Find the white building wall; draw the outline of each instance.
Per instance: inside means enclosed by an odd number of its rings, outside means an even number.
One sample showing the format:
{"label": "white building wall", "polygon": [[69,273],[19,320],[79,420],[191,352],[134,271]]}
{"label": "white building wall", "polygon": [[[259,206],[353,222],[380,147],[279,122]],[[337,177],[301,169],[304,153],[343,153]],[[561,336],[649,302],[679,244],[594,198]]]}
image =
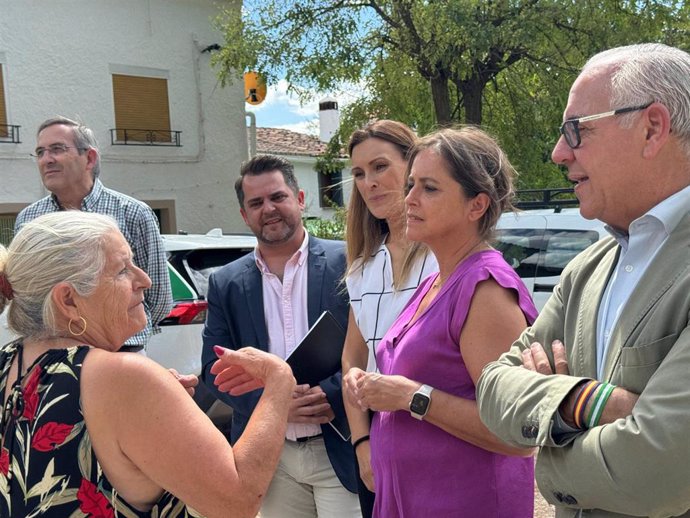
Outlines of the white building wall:
{"label": "white building wall", "polygon": [[[207,45],[223,42],[210,20],[218,13],[218,5],[239,7],[241,2],[208,0],[62,0],[58,1],[0,0],[0,61],[4,66],[8,124],[21,125],[21,144],[0,143],[0,213],[11,212],[46,195],[30,153],[35,148],[35,130],[42,121],[57,114],[79,119],[94,130],[101,146],[102,166],[101,178],[106,186],[159,206],[174,204],[173,231],[205,232],[212,227],[221,227],[226,231],[244,231],[233,188],[241,163],[248,156],[242,82],[222,88],[210,63],[210,53],[200,53]],[[182,147],[111,145],[110,129],[115,127],[112,82],[112,72],[167,78],[172,130],[181,130]]]}

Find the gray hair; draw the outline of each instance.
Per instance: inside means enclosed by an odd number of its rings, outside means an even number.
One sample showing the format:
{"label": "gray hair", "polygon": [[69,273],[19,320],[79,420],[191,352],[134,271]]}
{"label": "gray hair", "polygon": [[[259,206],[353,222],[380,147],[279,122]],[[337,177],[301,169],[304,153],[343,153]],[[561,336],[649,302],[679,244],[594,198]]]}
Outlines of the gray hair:
{"label": "gray hair", "polygon": [[[639,105],[655,101],[664,105],[670,114],[672,132],[678,139],[685,154],[690,158],[690,55],[685,51],[659,43],[645,43],[614,48],[597,54],[588,60],[583,68],[583,72],[599,67],[613,69],[611,76],[610,108],[615,109]],[[634,113],[621,116],[620,123],[625,127],[630,125],[634,117]]]}
{"label": "gray hair", "polygon": [[37,137],[45,128],[55,125],[61,125],[68,126],[72,128],[74,144],[79,154],[83,154],[83,150],[94,149],[97,154],[96,161],[92,170],[93,178],[97,178],[100,174],[100,153],[97,141],[93,131],[81,123],[62,116],[58,116],[42,122],[37,131]]}
{"label": "gray hair", "polygon": [[[56,328],[56,314],[51,295],[53,289],[58,283],[67,282],[82,296],[89,296],[97,287],[106,262],[103,244],[107,236],[119,230],[116,222],[108,216],[78,211],[62,211],[41,216],[25,224],[12,241],[6,251],[0,244],[0,275],[4,274],[12,287],[13,295],[8,312],[8,325],[13,332],[23,337],[42,338],[60,336],[60,330]],[[9,301],[0,292],[0,313]]]}

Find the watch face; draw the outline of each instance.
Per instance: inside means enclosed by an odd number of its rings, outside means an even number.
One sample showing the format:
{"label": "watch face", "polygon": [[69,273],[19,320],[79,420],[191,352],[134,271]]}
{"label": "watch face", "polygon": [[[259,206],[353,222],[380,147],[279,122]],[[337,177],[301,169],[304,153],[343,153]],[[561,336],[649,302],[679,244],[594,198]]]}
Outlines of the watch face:
{"label": "watch face", "polygon": [[423,394],[415,393],[410,404],[410,412],[420,415],[424,415],[428,408],[430,400],[429,396]]}

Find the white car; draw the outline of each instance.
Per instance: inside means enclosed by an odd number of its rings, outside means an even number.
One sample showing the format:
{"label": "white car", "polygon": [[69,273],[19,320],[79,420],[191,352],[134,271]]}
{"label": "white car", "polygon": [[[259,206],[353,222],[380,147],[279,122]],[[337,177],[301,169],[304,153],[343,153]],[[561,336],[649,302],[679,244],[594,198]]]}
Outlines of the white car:
{"label": "white car", "polygon": [[206,234],[189,235],[162,235],[167,256],[174,303],[172,311],[160,324],[161,332],[152,336],[147,347],[147,356],[168,368],[175,368],[179,373],[199,375],[201,370],[202,331],[205,320],[207,307],[206,296],[209,276],[212,272],[252,251],[258,243],[253,235],[223,235],[220,229],[214,229]]}
{"label": "white car", "polygon": [[552,209],[544,209],[502,214],[498,224],[494,247],[502,252],[506,260],[517,272],[528,288],[538,310],[542,309],[559,280],[560,274],[569,261],[590,245],[609,235],[606,231],[603,223],[597,220],[587,220],[581,216],[578,209],[563,209],[559,211]]}

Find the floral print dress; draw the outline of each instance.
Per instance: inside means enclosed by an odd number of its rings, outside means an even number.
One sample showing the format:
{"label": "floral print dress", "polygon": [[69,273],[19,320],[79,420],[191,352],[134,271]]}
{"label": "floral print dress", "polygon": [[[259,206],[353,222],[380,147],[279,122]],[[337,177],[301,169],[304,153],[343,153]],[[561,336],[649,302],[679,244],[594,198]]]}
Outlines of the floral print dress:
{"label": "floral print dress", "polygon": [[[40,356],[24,375],[21,402],[17,403],[16,389],[10,388],[9,405],[5,405],[0,420],[0,517],[87,518],[165,518],[197,516],[175,497],[166,491],[150,512],[137,511],[120,498],[103,473],[91,445],[90,437],[84,422],[79,395],[81,367],[90,347],[80,346],[66,349],[53,349]],[[21,345],[20,340],[8,344],[0,349],[0,394],[6,394],[10,366]]]}

